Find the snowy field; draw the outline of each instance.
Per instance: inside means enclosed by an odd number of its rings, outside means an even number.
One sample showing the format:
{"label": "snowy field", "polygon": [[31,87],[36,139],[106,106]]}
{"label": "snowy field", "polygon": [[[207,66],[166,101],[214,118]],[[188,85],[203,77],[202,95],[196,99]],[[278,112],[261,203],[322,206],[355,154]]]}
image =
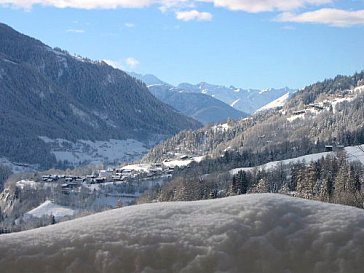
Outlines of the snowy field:
{"label": "snowy field", "polygon": [[250,194],[215,200],[187,202],[155,203],[121,208],[38,229],[12,234],[4,234],[0,236],[0,270],[7,273],[82,272],[128,273],[137,272],[151,273],[156,272],[176,272],[283,273],[362,273],[364,265],[364,211],[356,208],[311,201],[274,194]]}
{"label": "snowy field", "polygon": [[91,163],[95,164],[100,163],[128,162],[140,159],[148,150],[145,144],[134,139],[120,140],[111,139],[108,141],[100,141],[78,140],[77,142],[73,142],[63,139],[52,139],[43,136],[39,138],[51,145],[52,152],[58,161],[62,161],[66,160],[76,166],[82,163]]}

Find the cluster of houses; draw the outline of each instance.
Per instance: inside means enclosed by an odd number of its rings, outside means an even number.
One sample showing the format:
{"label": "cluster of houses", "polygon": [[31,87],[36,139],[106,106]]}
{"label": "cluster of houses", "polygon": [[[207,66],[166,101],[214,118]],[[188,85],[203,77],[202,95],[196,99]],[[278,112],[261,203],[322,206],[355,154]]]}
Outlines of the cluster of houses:
{"label": "cluster of houses", "polygon": [[61,183],[62,191],[66,193],[76,189],[80,188],[82,184],[99,184],[113,182],[124,183],[132,181],[135,179],[148,179],[155,178],[163,176],[170,177],[174,171],[174,167],[164,165],[160,163],[156,163],[154,164],[146,164],[134,165],[130,168],[127,166],[119,168],[111,168],[100,170],[98,172],[83,176],[67,175],[60,175],[56,174],[44,175],[42,177],[43,182],[52,183]]}
{"label": "cluster of houses", "polygon": [[306,113],[311,110],[317,111],[319,112],[325,109],[325,107],[329,107],[330,106],[324,103],[323,106],[322,106],[318,104],[310,104],[305,106],[305,109],[298,110],[293,112],[292,114],[298,116],[296,115],[301,115]]}

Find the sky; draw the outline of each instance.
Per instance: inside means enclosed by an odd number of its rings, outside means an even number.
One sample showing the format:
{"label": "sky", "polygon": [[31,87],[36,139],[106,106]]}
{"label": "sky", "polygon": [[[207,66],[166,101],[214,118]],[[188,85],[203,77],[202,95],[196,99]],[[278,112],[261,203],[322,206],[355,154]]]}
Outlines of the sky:
{"label": "sky", "polygon": [[338,75],[349,75],[364,70],[364,0],[198,0],[16,0],[0,0],[0,21],[23,33],[36,38],[52,47],[59,47],[75,54],[95,60],[104,60],[110,64],[123,70],[144,74],[152,74],[169,83],[176,85],[183,82],[196,83],[202,82],[244,88],[278,88],[282,87],[299,88]]}

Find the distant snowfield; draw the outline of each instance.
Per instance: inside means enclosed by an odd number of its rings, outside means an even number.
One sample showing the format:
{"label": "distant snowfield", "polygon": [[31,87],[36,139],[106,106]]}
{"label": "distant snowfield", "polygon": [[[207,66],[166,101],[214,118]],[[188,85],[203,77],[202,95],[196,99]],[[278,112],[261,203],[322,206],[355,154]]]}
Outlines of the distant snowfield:
{"label": "distant snowfield", "polygon": [[288,91],[287,93],[275,100],[267,104],[256,111],[257,112],[261,111],[268,110],[280,107],[283,107],[288,100],[289,98],[290,93]]}
{"label": "distant snowfield", "polygon": [[355,208],[306,200],[275,194],[251,194],[207,201],[158,203],[127,207],[116,209],[43,228],[0,236],[0,270],[7,273],[82,272],[128,273],[135,272],[204,272],[295,273],[330,273],[335,272],[362,273],[364,264],[364,211]]}
{"label": "distant snowfield", "polygon": [[[311,154],[295,158],[283,160],[281,161],[274,161],[258,166],[257,167],[257,168],[262,169],[271,169],[276,167],[280,164],[286,165],[292,163],[296,163],[303,162],[303,161],[308,164],[308,163],[312,162],[317,161],[323,157],[325,157],[328,155],[335,155],[335,153],[333,152],[323,152],[321,153]],[[350,161],[360,161],[363,165],[364,163],[364,145],[360,145],[362,146],[351,146],[345,147],[345,150]],[[241,168],[237,168],[230,170],[230,174],[234,175],[238,173],[240,171],[250,171],[254,169],[254,167],[245,167]]]}
{"label": "distant snowfield", "polygon": [[72,216],[75,212],[74,210],[66,207],[55,204],[52,201],[48,200],[43,203],[37,207],[26,213],[25,214],[25,218],[35,217],[38,218],[48,215],[48,216],[53,215],[57,221],[62,218],[66,216]]}
{"label": "distant snowfield", "polygon": [[43,136],[39,138],[46,143],[50,144],[52,152],[58,161],[62,161],[66,160],[74,165],[78,165],[81,163],[95,163],[93,164],[102,163],[128,162],[140,159],[148,150],[145,144],[134,139],[120,140],[111,139],[108,141],[100,141],[78,140],[77,142],[73,142],[63,139],[52,139]]}

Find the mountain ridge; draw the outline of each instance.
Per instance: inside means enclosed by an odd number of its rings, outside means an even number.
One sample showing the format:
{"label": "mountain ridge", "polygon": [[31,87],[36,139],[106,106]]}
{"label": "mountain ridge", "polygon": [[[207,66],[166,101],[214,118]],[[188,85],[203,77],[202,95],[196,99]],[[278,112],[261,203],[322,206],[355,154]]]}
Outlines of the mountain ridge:
{"label": "mountain ridge", "polygon": [[[45,167],[55,166],[57,161],[47,144],[42,141],[38,136],[46,136],[53,139],[61,138],[73,141],[80,139],[88,140],[131,139],[149,143],[149,139],[161,138],[172,135],[183,129],[200,127],[199,123],[178,113],[169,106],[164,104],[151,95],[144,83],[137,81],[124,72],[113,68],[105,63],[69,55],[66,51],[57,48],[53,49],[39,41],[18,32],[6,25],[0,23],[0,86],[2,91],[0,103],[2,114],[0,118],[2,145],[0,145],[0,155],[17,162],[39,163]],[[18,138],[16,144],[14,138]]]}
{"label": "mountain ridge", "polygon": [[207,95],[199,93],[191,92],[188,90],[176,87],[165,82],[150,74],[143,75],[134,73],[129,73],[134,77],[144,82],[145,82],[151,93],[159,99],[181,112],[199,121],[204,124],[223,122],[229,119],[240,119],[246,117],[246,113],[239,111],[219,100]]}

